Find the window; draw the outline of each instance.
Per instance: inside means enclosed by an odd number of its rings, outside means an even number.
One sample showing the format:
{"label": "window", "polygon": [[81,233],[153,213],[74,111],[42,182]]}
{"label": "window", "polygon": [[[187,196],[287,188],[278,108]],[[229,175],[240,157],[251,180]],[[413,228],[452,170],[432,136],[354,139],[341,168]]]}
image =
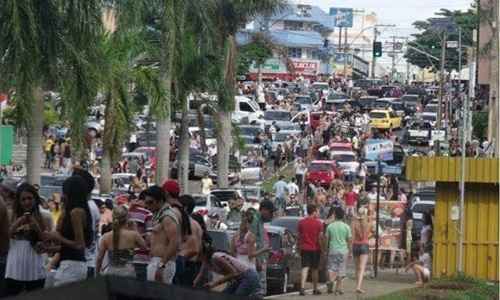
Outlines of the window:
{"label": "window", "polygon": [[304,23],[303,22],[293,21],[284,21],[284,29],[287,30],[298,31],[302,31],[304,27]]}
{"label": "window", "polygon": [[295,58],[301,58],[302,56],[302,49],[300,48],[288,48],[288,57]]}
{"label": "window", "polygon": [[240,111],[249,112],[254,112],[254,111],[248,103],[244,102],[240,102]]}
{"label": "window", "polygon": [[317,49],[312,49],[311,53],[311,57],[309,58],[314,59],[320,59],[320,51]]}
{"label": "window", "polygon": [[397,118],[397,115],[392,111],[389,112],[390,118]]}

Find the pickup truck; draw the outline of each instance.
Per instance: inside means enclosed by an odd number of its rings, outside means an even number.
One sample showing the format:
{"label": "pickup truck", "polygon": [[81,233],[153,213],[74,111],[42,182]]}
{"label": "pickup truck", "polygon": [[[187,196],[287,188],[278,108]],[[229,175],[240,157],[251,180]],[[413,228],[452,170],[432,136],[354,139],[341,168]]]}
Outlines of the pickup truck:
{"label": "pickup truck", "polygon": [[431,144],[437,140],[444,141],[445,137],[445,133],[444,130],[439,130],[433,129],[432,125],[428,122],[416,122],[411,125],[407,131],[407,140],[409,144]]}

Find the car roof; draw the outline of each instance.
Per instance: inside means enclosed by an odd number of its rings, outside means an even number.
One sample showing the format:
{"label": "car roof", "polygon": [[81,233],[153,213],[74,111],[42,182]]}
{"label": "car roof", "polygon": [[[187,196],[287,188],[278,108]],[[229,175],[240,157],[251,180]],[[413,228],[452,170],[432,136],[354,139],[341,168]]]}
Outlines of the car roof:
{"label": "car roof", "polygon": [[371,110],[370,113],[375,112],[389,113],[391,111],[389,110],[382,110],[379,109],[375,110]]}
{"label": "car roof", "polygon": [[312,164],[333,164],[336,162],[333,160],[315,160],[310,163]]}
{"label": "car roof", "polygon": [[268,224],[264,224],[264,226],[267,232],[274,233],[283,233],[287,231],[287,228],[282,226],[277,226]]}

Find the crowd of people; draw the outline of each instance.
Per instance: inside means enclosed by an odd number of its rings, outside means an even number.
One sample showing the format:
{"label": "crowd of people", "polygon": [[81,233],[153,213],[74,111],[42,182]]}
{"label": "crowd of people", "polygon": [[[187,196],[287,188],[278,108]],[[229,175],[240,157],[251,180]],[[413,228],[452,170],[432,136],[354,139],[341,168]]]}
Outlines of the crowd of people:
{"label": "crowd of people", "polygon": [[[184,286],[213,289],[226,283],[226,292],[237,295],[265,295],[262,285],[265,280],[264,256],[270,248],[262,242],[263,220],[270,219],[274,210],[272,202],[260,204],[260,211],[248,209],[242,217],[239,233],[233,241],[232,254],[215,251],[207,231],[207,225],[201,215],[193,214],[194,200],[190,195],[180,195],[180,188],[176,181],[168,180],[161,186],[150,186],[139,193],[136,198],[133,193],[116,199],[109,207],[90,199],[90,195],[96,181],[88,171],[78,168],[64,181],[61,199],[57,204],[43,202],[36,187],[26,183],[17,185],[7,179],[1,182],[0,215],[0,261],[1,279],[0,291],[2,296],[12,296],[46,287],[55,287],[101,275],[115,275]],[[222,275],[215,278],[211,274]]]}

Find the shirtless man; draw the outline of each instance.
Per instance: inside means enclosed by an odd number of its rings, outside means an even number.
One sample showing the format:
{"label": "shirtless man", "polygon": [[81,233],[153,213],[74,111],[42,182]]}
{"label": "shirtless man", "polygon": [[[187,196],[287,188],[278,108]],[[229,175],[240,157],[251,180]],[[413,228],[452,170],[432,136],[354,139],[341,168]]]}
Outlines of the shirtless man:
{"label": "shirtless man", "polygon": [[201,251],[203,231],[199,223],[191,217],[195,204],[193,197],[188,195],[184,195],[179,198],[179,201],[183,206],[185,213],[190,216],[191,235],[184,237],[183,241],[181,245],[179,254],[177,258],[178,266],[174,282],[187,287],[192,287],[196,276],[201,268],[201,262],[199,256]]}
{"label": "shirtless man", "polygon": [[176,271],[176,260],[180,244],[181,232],[181,215],[177,212],[167,203],[165,194],[161,188],[157,186],[152,186],[145,191],[145,205],[153,214],[150,255],[151,253],[151,260],[147,268],[147,280],[171,284]]}

